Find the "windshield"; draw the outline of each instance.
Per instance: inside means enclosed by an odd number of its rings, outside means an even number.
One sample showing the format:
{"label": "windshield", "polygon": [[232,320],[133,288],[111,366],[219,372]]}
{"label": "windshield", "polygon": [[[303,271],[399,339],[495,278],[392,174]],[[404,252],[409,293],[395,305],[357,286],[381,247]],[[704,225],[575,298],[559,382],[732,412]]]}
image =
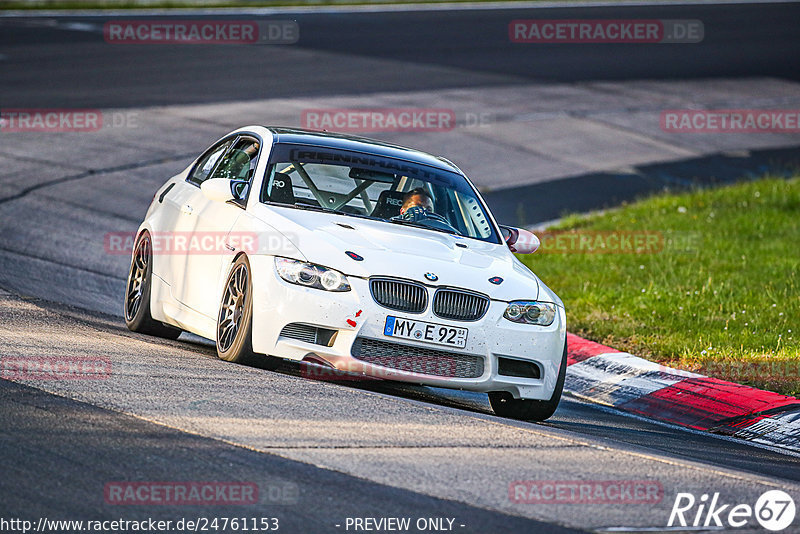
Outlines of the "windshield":
{"label": "windshield", "polygon": [[417,163],[369,154],[319,147],[290,144],[277,144],[273,147],[261,196],[262,202],[290,205],[301,209],[324,210],[352,216],[381,220],[388,223],[413,226],[498,243],[498,238],[490,222],[485,209],[468,182],[459,174]]}

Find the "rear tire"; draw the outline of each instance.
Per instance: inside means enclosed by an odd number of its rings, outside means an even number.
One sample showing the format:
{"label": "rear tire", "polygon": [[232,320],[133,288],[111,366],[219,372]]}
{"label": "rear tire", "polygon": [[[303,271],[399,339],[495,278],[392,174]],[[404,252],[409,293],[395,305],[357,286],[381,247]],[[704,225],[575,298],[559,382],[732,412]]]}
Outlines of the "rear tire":
{"label": "rear tire", "polygon": [[514,399],[510,392],[489,392],[490,405],[497,416],[530,421],[544,421],[555,413],[562,395],[567,365],[567,344],[565,339],[560,369],[553,393],[549,400]]}
{"label": "rear tire", "polygon": [[124,306],[124,314],[126,325],[130,331],[171,339],[177,339],[182,331],[177,328],[166,325],[152,318],[150,309],[151,299],[152,255],[152,243],[149,233],[143,232],[137,240],[132,259],[126,286],[126,292]]}

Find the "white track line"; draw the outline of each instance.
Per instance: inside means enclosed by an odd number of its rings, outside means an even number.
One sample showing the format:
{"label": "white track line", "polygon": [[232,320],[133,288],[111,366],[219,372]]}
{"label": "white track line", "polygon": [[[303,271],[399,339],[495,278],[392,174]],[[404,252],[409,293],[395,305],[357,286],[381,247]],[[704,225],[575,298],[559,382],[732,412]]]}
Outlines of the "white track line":
{"label": "white track line", "polygon": [[742,445],[749,446],[773,452],[795,457],[800,458],[800,452],[790,449],[735,437],[691,428],[664,421],[649,418],[595,402],[590,398],[574,394],[564,389],[564,396],[573,401],[583,403],[610,414],[625,416],[643,422],[685,432],[696,435],[700,435]]}

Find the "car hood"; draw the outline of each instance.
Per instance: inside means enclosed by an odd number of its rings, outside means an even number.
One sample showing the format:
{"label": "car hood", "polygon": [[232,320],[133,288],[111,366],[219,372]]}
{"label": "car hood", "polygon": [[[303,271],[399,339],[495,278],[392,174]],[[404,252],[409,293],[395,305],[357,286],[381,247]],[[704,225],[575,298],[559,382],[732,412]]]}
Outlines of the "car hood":
{"label": "car hood", "polygon": [[[505,245],[495,244],[434,231],[361,218],[298,209],[259,205],[256,215],[286,236],[300,252],[301,259],[338,270],[349,276],[368,278],[374,276],[396,277],[417,281],[430,286],[449,286],[460,287],[483,293],[496,300],[535,299],[539,297],[539,279],[515,257]],[[363,261],[357,261],[346,255],[347,250],[363,257]],[[488,280],[496,277],[504,279],[498,286]],[[427,272],[439,278],[434,281],[425,278]]]}

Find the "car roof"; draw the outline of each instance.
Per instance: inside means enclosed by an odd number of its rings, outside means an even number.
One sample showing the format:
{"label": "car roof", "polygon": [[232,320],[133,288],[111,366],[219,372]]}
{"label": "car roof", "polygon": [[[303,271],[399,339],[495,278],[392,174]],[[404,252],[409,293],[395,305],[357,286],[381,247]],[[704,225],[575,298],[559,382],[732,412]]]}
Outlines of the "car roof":
{"label": "car roof", "polygon": [[274,143],[300,144],[335,149],[339,149],[365,153],[394,158],[430,166],[449,171],[463,174],[455,165],[444,158],[435,156],[421,151],[377,140],[356,136],[338,133],[314,131],[296,128],[276,127],[264,127],[274,135]]}

